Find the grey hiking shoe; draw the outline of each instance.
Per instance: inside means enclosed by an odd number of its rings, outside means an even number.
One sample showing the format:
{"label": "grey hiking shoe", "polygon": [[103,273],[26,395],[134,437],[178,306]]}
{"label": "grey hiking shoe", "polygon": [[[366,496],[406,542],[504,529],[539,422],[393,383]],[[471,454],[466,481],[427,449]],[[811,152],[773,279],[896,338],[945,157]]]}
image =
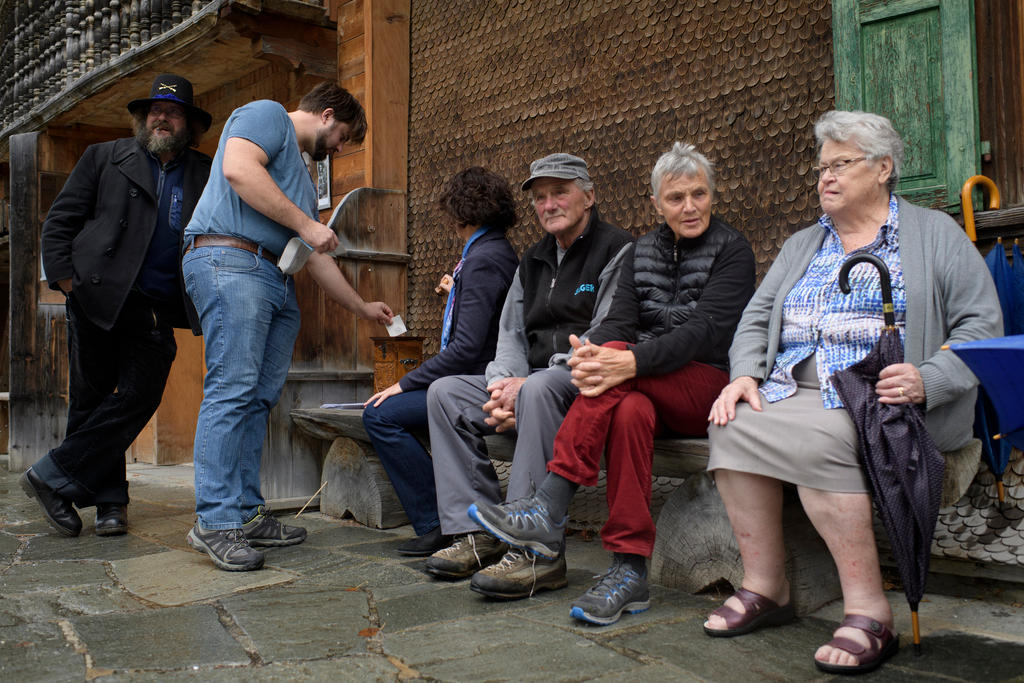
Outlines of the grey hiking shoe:
{"label": "grey hiking shoe", "polygon": [[490,534],[514,547],[531,551],[544,558],[553,560],[559,557],[564,541],[564,536],[567,517],[557,521],[552,519],[545,504],[535,496],[498,505],[482,502],[471,504],[467,513]]}
{"label": "grey hiking shoe", "polygon": [[301,543],[306,539],[307,533],[305,528],[285,525],[272,516],[269,507],[260,505],[255,516],[243,525],[242,530],[250,545],[258,547],[277,546],[287,546]]}
{"label": "grey hiking shoe", "polygon": [[573,603],[570,613],[573,618],[599,625],[609,625],[617,622],[623,612],[636,613],[647,610],[650,604],[647,577],[639,574],[627,564],[616,561],[594,586]]}
{"label": "grey hiking shoe", "polygon": [[503,557],[501,561],[474,573],[470,586],[473,591],[490,597],[508,600],[526,598],[541,590],[555,590],[567,586],[566,567],[564,554],[553,560],[546,559],[529,552],[511,548]]}
{"label": "grey hiking shoe", "polygon": [[208,554],[216,566],[227,571],[248,571],[260,569],[264,563],[264,554],[250,546],[241,529],[228,529],[202,530],[197,521],[186,537],[188,545],[197,551]]}
{"label": "grey hiking shoe", "polygon": [[497,562],[507,550],[507,545],[482,532],[473,532],[468,534],[457,536],[453,544],[436,552],[425,560],[425,569],[433,575],[445,578],[456,579],[468,577],[478,570]]}

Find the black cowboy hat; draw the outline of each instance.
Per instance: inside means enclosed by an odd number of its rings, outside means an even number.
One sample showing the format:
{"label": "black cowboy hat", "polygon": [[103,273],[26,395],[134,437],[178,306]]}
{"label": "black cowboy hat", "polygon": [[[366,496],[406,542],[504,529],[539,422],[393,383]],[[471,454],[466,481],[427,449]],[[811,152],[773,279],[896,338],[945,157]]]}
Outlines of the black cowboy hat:
{"label": "black cowboy hat", "polygon": [[155,101],[165,101],[174,102],[181,105],[203,125],[204,132],[209,129],[212,122],[212,115],[193,104],[193,88],[191,82],[180,76],[173,74],[161,74],[154,79],[149,98],[138,99],[128,102],[127,109],[134,114],[140,108],[147,107]]}

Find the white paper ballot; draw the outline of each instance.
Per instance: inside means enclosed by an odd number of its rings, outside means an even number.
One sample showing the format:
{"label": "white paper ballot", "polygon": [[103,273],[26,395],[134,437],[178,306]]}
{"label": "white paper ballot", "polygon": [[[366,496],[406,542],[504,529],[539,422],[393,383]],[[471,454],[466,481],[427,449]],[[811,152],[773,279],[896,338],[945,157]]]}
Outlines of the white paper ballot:
{"label": "white paper ballot", "polygon": [[385,327],[389,335],[393,337],[406,333],[407,329],[400,315],[396,315],[392,317],[392,322]]}

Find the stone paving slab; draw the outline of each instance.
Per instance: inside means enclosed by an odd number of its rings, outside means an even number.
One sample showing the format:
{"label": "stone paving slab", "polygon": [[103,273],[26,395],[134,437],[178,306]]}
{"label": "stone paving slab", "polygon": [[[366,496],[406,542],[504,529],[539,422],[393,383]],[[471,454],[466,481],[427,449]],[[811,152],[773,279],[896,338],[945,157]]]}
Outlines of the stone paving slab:
{"label": "stone paving slab", "polygon": [[247,652],[227,631],[221,622],[216,608],[211,605],[189,606],[147,610],[139,612],[69,618],[77,638],[90,653],[93,669],[127,670],[132,669],[150,670],[173,669],[192,666],[233,665],[249,664],[251,660]]}
{"label": "stone paving slab", "polygon": [[255,650],[264,662],[293,659],[318,659],[367,651],[367,639],[377,633],[370,618],[367,594],[361,591],[343,591],[312,586],[281,586],[227,598],[221,601],[222,606],[252,641]]}
{"label": "stone paving slab", "polygon": [[51,531],[28,539],[20,559],[26,562],[35,562],[51,560],[90,560],[105,561],[125,559],[155,553],[164,552],[164,548],[130,534],[105,537],[95,536],[90,525],[78,538],[70,539]]}
{"label": "stone paving slab", "polygon": [[710,638],[703,633],[702,626],[705,616],[701,615],[675,622],[655,623],[643,628],[614,634],[607,642],[630,651],[641,652],[706,679],[724,683],[764,680],[811,681],[821,677],[811,661],[814,651],[831,637],[832,627],[821,620],[803,619],[785,627],[764,629],[753,636],[734,638]]}
{"label": "stone paving slab", "polygon": [[103,584],[74,588],[60,591],[56,598],[56,608],[59,613],[65,615],[94,615],[145,609],[145,605],[117,586]]}
{"label": "stone paving slab", "polygon": [[[400,536],[361,526],[353,526],[335,521],[334,525],[316,529],[310,524],[305,524],[309,535],[303,546],[319,547],[335,549],[353,545],[370,543],[380,545],[384,539],[393,539],[396,546],[404,539]],[[298,524],[296,520],[289,520],[282,516],[278,517],[283,523]],[[394,553],[389,553],[390,560],[395,557]]]}
{"label": "stone paving slab", "polygon": [[590,677],[634,668],[638,663],[636,658],[623,655],[577,634],[553,627],[546,627],[520,619],[511,615],[464,619],[441,626],[423,627],[383,637],[384,651],[401,658],[404,663],[427,678],[453,682],[464,681],[586,680]]}
{"label": "stone paving slab", "polygon": [[[86,670],[83,658],[65,638],[60,627],[55,623],[37,622],[0,626],[0,680],[20,683],[24,681],[81,681],[85,679]],[[0,623],[6,623],[7,619],[0,617]]]}
{"label": "stone paving slab", "polygon": [[158,605],[173,606],[206,600],[238,592],[260,588],[294,580],[297,575],[282,570],[266,569],[256,572],[227,572],[217,569],[205,554],[172,550],[135,558],[111,562],[112,569],[125,590],[136,596]]}
{"label": "stone paving slab", "polygon": [[7,595],[18,592],[47,591],[66,589],[70,587],[93,584],[112,583],[103,564],[98,561],[48,561],[12,565],[0,574],[0,594]]}
{"label": "stone paving slab", "polygon": [[133,535],[168,548],[187,549],[186,537],[188,532],[194,524],[195,519],[193,511],[174,514],[167,513],[139,520],[133,513],[129,521],[129,534]]}
{"label": "stone paving slab", "polygon": [[599,675],[589,679],[590,683],[621,683],[625,681],[636,681],[646,683],[705,683],[706,679],[701,678],[689,672],[665,663],[660,663],[640,665],[634,668],[623,671],[612,672],[604,675]]}
{"label": "stone paving slab", "polygon": [[304,571],[304,575],[297,583],[306,584],[329,585],[337,590],[369,588],[376,594],[379,590],[384,594],[392,588],[407,586],[417,590],[426,583],[431,583],[429,578],[422,572],[400,563],[386,564],[369,562],[364,558],[332,555],[334,562],[330,564],[322,563],[315,565],[312,571]]}
{"label": "stone paving slab", "polygon": [[312,682],[335,683],[342,681],[357,681],[361,683],[394,683],[400,670],[381,655],[350,655],[345,657],[307,662],[277,662],[266,665],[256,665],[244,667],[199,667],[168,672],[148,673],[114,674],[100,680],[111,683],[125,681],[133,683],[175,683],[181,681],[199,681],[203,683],[236,683],[241,680],[257,683],[281,683]]}
{"label": "stone paving slab", "polygon": [[5,565],[12,562],[15,554],[22,545],[22,541],[15,536],[5,533],[0,533],[0,565]]}
{"label": "stone paving slab", "polygon": [[878,680],[920,681],[925,680],[958,681],[972,681],[985,680],[992,683],[1024,680],[1024,645],[958,633],[939,633],[931,634],[923,644],[924,648],[922,656],[914,656],[908,637],[901,639],[901,650],[878,674]]}

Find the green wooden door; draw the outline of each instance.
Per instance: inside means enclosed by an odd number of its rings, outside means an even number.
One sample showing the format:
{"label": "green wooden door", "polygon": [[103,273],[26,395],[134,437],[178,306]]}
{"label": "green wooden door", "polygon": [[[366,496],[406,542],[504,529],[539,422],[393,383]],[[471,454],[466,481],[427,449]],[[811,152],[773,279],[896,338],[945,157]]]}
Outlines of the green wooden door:
{"label": "green wooden door", "polygon": [[974,43],[973,0],[833,0],[833,28],[835,63],[836,108],[876,112],[890,118],[906,143],[906,157],[897,193],[916,203],[958,212],[960,185],[980,168],[977,114],[977,96]]}

